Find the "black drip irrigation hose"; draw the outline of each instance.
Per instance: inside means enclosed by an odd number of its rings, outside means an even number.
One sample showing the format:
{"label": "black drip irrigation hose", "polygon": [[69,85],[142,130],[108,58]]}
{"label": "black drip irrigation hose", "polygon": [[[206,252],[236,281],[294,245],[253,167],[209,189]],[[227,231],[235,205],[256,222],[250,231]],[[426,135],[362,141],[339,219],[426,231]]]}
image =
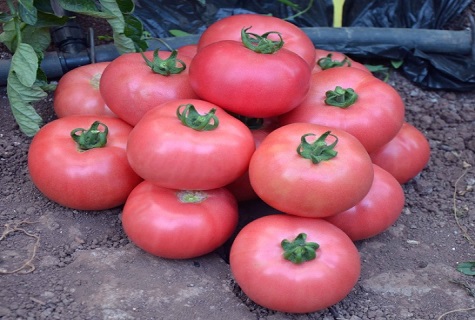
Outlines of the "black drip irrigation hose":
{"label": "black drip irrigation hose", "polygon": [[[337,51],[345,53],[345,48],[355,48],[363,46],[384,46],[403,47],[409,49],[416,49],[429,53],[454,54],[468,55],[475,60],[475,21],[470,15],[471,30],[462,30],[458,31],[426,29],[347,27],[338,28],[324,27],[302,28],[312,41],[316,47],[331,51]],[[120,55],[114,44],[100,45],[96,46],[93,41],[94,37],[93,29],[89,29],[89,37],[84,36],[77,25],[70,24],[52,31],[52,37],[58,51],[45,53],[41,66],[48,79],[58,79],[65,73],[77,67],[96,62],[111,61]],[[162,42],[174,49],[190,44],[197,44],[200,35],[182,36],[149,41],[149,50],[162,49],[160,50],[169,50]],[[0,60],[0,86],[7,85],[7,78],[11,60]]]}

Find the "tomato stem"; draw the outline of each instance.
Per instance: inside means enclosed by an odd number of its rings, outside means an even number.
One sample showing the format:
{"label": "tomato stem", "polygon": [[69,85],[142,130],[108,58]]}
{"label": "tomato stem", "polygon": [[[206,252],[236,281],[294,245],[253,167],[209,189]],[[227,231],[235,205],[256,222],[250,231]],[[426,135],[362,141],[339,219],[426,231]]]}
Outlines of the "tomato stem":
{"label": "tomato stem", "polygon": [[[278,51],[284,44],[283,38],[279,32],[274,31],[270,31],[260,35],[253,33],[247,32],[251,27],[241,29],[241,36],[242,42],[245,47],[257,53],[268,54],[272,54]],[[267,38],[271,34],[277,34],[280,40],[276,41]]]}
{"label": "tomato stem", "polygon": [[215,113],[217,108],[212,108],[209,112],[203,115],[199,114],[195,107],[191,104],[182,104],[177,109],[177,118],[181,121],[183,125],[198,131],[208,131],[213,130],[217,128],[219,124],[219,120]]}
{"label": "tomato stem", "polygon": [[306,242],[307,234],[301,233],[292,241],[285,239],[281,241],[281,246],[284,251],[283,255],[284,259],[288,260],[296,264],[300,264],[304,262],[312,260],[316,258],[316,251],[319,247],[319,244],[315,242]]}
{"label": "tomato stem", "polygon": [[340,86],[336,86],[335,90],[330,90],[326,92],[326,96],[325,103],[329,105],[342,108],[346,108],[350,106],[355,103],[358,97],[356,93],[352,88],[344,89]]}
{"label": "tomato stem", "polygon": [[322,70],[324,70],[336,67],[342,67],[346,65],[351,68],[351,62],[348,57],[347,58],[346,55],[344,59],[340,61],[332,59],[332,53],[330,53],[325,57],[323,57],[318,60],[317,63]]}
{"label": "tomato stem", "polygon": [[185,203],[199,203],[203,201],[207,198],[207,194],[206,193],[202,191],[186,190],[181,190],[177,192],[177,196],[180,202]]}
{"label": "tomato stem", "polygon": [[[95,121],[88,130],[81,128],[77,128],[71,131],[70,135],[77,145],[79,150],[84,151],[89,150],[95,148],[100,148],[105,146],[107,142],[108,128],[105,124],[98,121]],[[103,126],[103,131],[99,130],[99,126]]]}
{"label": "tomato stem", "polygon": [[[309,136],[314,136],[316,135],[311,133],[305,134],[301,137],[301,142],[297,149],[297,153],[303,158],[312,160],[312,163],[316,164],[322,161],[327,161],[333,158],[337,155],[337,151],[334,149],[338,141],[338,137],[332,134],[331,135],[331,131],[327,131],[312,143],[310,143],[305,139]],[[336,139],[332,144],[328,145],[325,140],[330,135]]]}
{"label": "tomato stem", "polygon": [[178,74],[186,69],[186,64],[181,60],[177,58],[178,52],[177,50],[173,50],[168,58],[164,59],[161,59],[158,54],[159,49],[155,49],[153,53],[153,61],[149,60],[144,54],[143,52],[140,52],[147,65],[151,68],[153,72],[166,76],[173,74]]}

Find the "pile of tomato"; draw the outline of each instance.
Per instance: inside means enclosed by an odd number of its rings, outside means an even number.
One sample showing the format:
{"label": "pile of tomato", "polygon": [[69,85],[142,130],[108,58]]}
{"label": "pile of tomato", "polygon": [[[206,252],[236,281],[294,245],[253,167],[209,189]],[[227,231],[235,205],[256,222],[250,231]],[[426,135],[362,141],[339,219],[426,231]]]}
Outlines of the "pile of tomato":
{"label": "pile of tomato", "polygon": [[[338,52],[320,51],[300,28],[276,17],[256,15],[236,15],[215,22],[203,33],[198,43],[173,50],[125,54],[112,61],[79,67],[62,77],[55,92],[54,106],[58,119],[46,124],[32,140],[28,165],[33,182],[46,197],[64,206],[82,210],[102,210],[123,205],[122,225],[131,241],[148,253],[168,259],[188,259],[209,253],[226,243],[236,231],[230,251],[230,269],[237,283],[252,300],[265,307],[284,312],[305,313],[324,309],[342,300],[359,280],[361,261],[354,241],[370,238],[386,230],[397,220],[404,206],[403,184],[416,176],[428,163],[430,151],[428,141],[418,129],[404,121],[404,102],[394,88],[371,74],[366,67]],[[262,201],[282,214],[263,215],[237,231],[239,202],[249,200]]]}

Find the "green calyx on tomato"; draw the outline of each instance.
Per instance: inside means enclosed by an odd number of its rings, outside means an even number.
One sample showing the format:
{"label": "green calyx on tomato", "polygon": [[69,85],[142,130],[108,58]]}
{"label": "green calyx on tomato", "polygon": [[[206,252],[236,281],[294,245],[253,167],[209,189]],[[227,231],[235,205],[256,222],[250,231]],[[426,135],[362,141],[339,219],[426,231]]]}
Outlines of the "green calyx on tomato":
{"label": "green calyx on tomato", "polygon": [[181,121],[183,125],[198,131],[209,131],[213,130],[217,128],[219,124],[219,120],[215,113],[217,108],[212,108],[209,112],[203,115],[199,114],[195,107],[191,104],[182,104],[177,109],[177,118]]}
{"label": "green calyx on tomato", "polygon": [[[71,131],[70,135],[77,145],[79,150],[84,151],[89,150],[95,148],[100,148],[105,146],[107,142],[108,128],[105,124],[99,121],[95,121],[88,130],[81,128],[77,128]],[[99,130],[99,126],[103,126],[103,130]]]}
{"label": "green calyx on tomato", "polygon": [[341,108],[346,108],[350,106],[355,103],[358,97],[357,93],[351,88],[345,89],[339,86],[336,86],[335,90],[330,90],[326,92],[325,104]]}
{"label": "green calyx on tomato", "polygon": [[140,52],[147,65],[151,68],[153,72],[166,76],[173,74],[178,74],[186,69],[186,64],[181,60],[177,58],[178,52],[177,50],[173,50],[168,58],[164,59],[161,59],[158,54],[159,49],[155,49],[153,53],[153,59],[152,61],[145,57],[144,52]]}
{"label": "green calyx on tomato", "polygon": [[[301,142],[297,149],[297,153],[303,158],[312,160],[312,163],[316,164],[322,161],[327,161],[335,157],[338,152],[334,149],[338,141],[338,137],[332,134],[331,135],[331,131],[327,131],[312,143],[310,143],[306,140],[307,136],[316,136],[312,133],[304,134],[301,138]],[[329,145],[326,142],[326,138],[330,135],[335,138],[335,141]]]}
{"label": "green calyx on tomato", "polygon": [[[275,31],[270,31],[260,35],[253,33],[247,32],[251,27],[241,29],[241,36],[242,42],[245,47],[257,53],[267,54],[271,54],[276,52],[283,47],[284,43],[283,39],[280,33]],[[279,40],[277,41],[268,39],[269,34],[278,34]]]}
{"label": "green calyx on tomato", "polygon": [[306,242],[307,235],[304,233],[300,233],[292,242],[286,239],[282,240],[281,245],[284,251],[283,255],[284,259],[291,261],[293,263],[298,264],[315,259],[316,257],[316,251],[319,247],[319,244],[315,242]]}
{"label": "green calyx on tomato", "polygon": [[336,67],[342,67],[346,65],[351,68],[351,62],[346,55],[344,59],[340,61],[332,59],[332,53],[330,53],[325,57],[320,58],[317,62],[318,66],[323,70],[324,70]]}
{"label": "green calyx on tomato", "polygon": [[202,191],[190,190],[181,190],[177,192],[177,196],[178,200],[182,203],[199,203],[203,201],[207,198],[207,194],[206,193]]}

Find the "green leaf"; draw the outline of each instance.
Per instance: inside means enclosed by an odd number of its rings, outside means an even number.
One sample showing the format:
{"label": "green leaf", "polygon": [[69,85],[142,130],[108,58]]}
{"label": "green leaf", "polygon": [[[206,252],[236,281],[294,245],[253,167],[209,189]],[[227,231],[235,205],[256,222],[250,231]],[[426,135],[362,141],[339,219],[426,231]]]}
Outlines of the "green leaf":
{"label": "green leaf", "polygon": [[148,45],[144,37],[144,30],[142,22],[135,17],[131,15],[125,15],[125,24],[124,35],[129,38],[133,41],[136,47],[137,51],[147,51]]}
{"label": "green leaf", "polygon": [[10,71],[13,71],[16,75],[21,84],[27,87],[31,87],[36,80],[36,76],[38,67],[38,57],[35,51],[31,45],[24,43],[20,43],[15,53],[12,57]]}
{"label": "green leaf", "polygon": [[171,29],[167,31],[173,36],[176,37],[188,36],[191,35],[191,34],[181,30],[173,29]]}
{"label": "green leaf", "polygon": [[292,8],[293,9],[297,10],[299,9],[299,5],[291,1],[287,0],[279,0],[277,1]]}
{"label": "green leaf", "polygon": [[12,57],[11,64],[7,80],[7,93],[11,108],[16,121],[19,125],[22,132],[29,136],[33,136],[37,132],[42,121],[41,117],[37,114],[31,103],[38,101],[47,95],[36,83],[37,73],[39,64],[39,60],[33,48],[29,45],[25,43],[20,43],[16,51]]}
{"label": "green leaf", "polygon": [[38,28],[31,26],[27,25],[22,31],[22,39],[24,43],[31,45],[36,53],[43,53],[48,48],[51,43],[51,36],[49,28]]}
{"label": "green leaf", "polygon": [[74,1],[68,0],[57,0],[58,2],[64,10],[77,13],[99,18],[104,18],[108,19],[114,17],[109,12],[105,12],[98,7],[95,0],[78,0]]}
{"label": "green leaf", "polygon": [[8,13],[0,12],[0,21],[1,23],[5,23],[13,19],[13,16],[12,15]]}
{"label": "green leaf", "polygon": [[398,69],[403,64],[403,60],[391,60],[390,62],[392,67],[396,69]]}
{"label": "green leaf", "polygon": [[466,275],[474,276],[475,274],[475,261],[469,261],[467,262],[462,262],[457,265],[457,270],[462,273]]}
{"label": "green leaf", "polygon": [[1,42],[12,52],[13,52],[16,45],[17,39],[17,35],[15,27],[15,23],[14,20],[10,20],[3,25],[3,31],[0,35],[0,42]]}
{"label": "green leaf", "polygon": [[121,12],[125,14],[129,14],[133,12],[135,8],[135,4],[134,3],[132,0],[116,0],[117,4]]}
{"label": "green leaf", "polygon": [[66,16],[62,17],[57,16],[51,13],[40,11],[38,11],[38,18],[37,23],[34,25],[39,28],[48,27],[48,28],[57,26],[61,26],[65,24],[70,18]]}
{"label": "green leaf", "polygon": [[37,21],[37,10],[33,3],[33,0],[19,0],[18,6],[18,10],[21,20],[27,24],[31,25],[35,25]]}

